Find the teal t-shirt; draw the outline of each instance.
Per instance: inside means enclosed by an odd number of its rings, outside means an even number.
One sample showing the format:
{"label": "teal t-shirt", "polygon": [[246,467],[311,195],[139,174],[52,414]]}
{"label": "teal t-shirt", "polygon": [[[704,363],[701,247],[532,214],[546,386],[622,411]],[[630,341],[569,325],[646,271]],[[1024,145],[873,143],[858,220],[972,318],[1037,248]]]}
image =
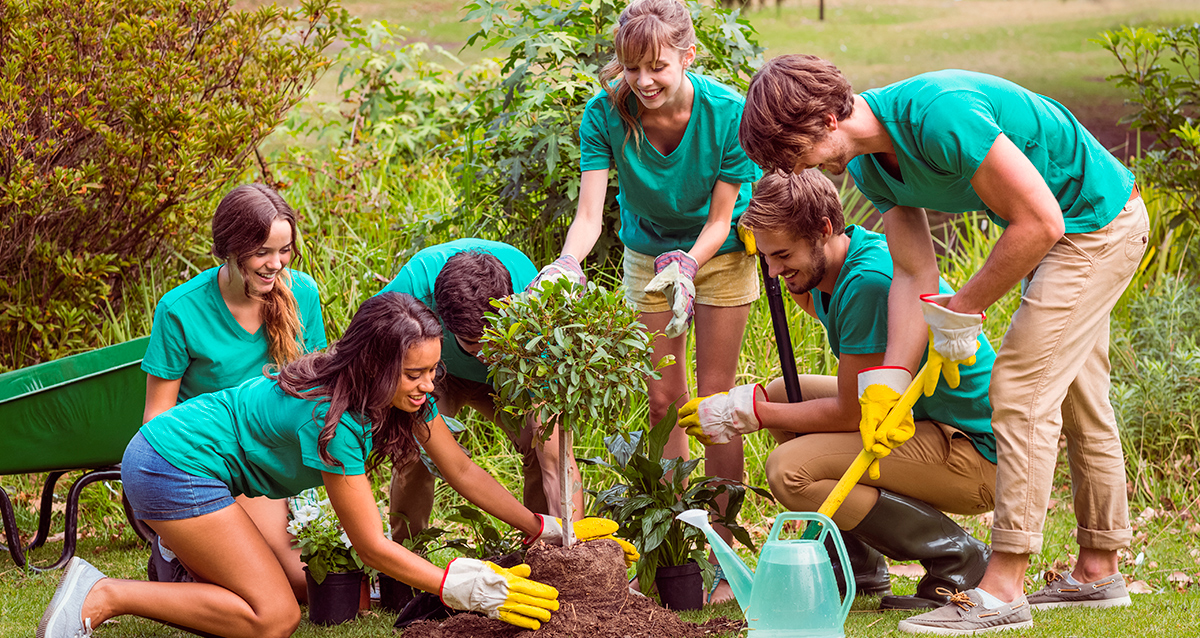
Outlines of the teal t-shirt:
{"label": "teal t-shirt", "polygon": [[[949,213],[987,210],[969,182],[1001,132],[1020,148],[1040,173],[1061,206],[1067,233],[1091,232],[1104,227],[1118,215],[1129,198],[1135,176],[1110,153],[1059,103],[995,76],[959,70],[946,70],[919,75],[881,88],[866,91],[862,95],[891,138],[898,158],[902,180],[890,176],[872,155],[857,156],[847,166],[858,187],[882,213],[895,206],[922,207]],[[1003,227],[1008,223],[989,211],[990,218]]]}
{"label": "teal t-shirt", "polygon": [[[213,478],[227,484],[234,495],[263,496],[285,498],[322,484],[321,472],[349,475],[363,475],[372,444],[371,426],[347,412],[343,414],[327,452],[344,465],[330,467],[321,461],[318,446],[318,434],[323,426],[328,404],[296,398],[284,393],[275,381],[266,377],[258,377],[232,388],[204,395],[176,406],[145,424],[140,431],[155,450],[174,466],[193,475]],[[439,414],[432,396],[428,397],[431,407],[427,423]]]}
{"label": "teal t-shirt", "polygon": [[[846,232],[851,242],[832,295],[814,289],[812,293],[817,316],[826,329],[831,350],[839,359],[842,353],[868,354],[885,352],[887,347],[888,299],[893,273],[893,265],[884,236],[856,226],[848,226]],[[988,392],[995,353],[987,338],[983,335],[974,366],[960,366],[961,381],[958,389],[950,389],[944,380],[940,381],[933,395],[927,398],[922,394],[912,409],[916,420],[931,420],[957,428],[969,437],[978,451],[993,464],[997,461],[995,439],[991,425],[992,412]],[[953,289],[942,279],[939,291],[953,294]]]}
{"label": "teal t-shirt", "polygon": [[[164,295],[156,307],[149,345],[140,368],[151,375],[169,380],[180,379],[179,402],[204,394],[233,387],[251,378],[262,376],[264,366],[271,363],[265,326],[252,334],[241,327],[230,312],[221,295],[217,278],[219,266],[206,270]],[[288,269],[302,329],[300,337],[303,352],[319,351],[327,345],[316,282],[308,274]]]}
{"label": "teal t-shirt", "polygon": [[[587,103],[580,127],[581,171],[616,168],[619,187],[617,196],[621,223],[619,237],[625,246],[639,253],[655,256],[673,250],[691,250],[707,219],[712,193],[717,181],[742,185],[733,212],[729,235],[717,254],[745,250],[736,233],[737,222],[749,203],[753,183],[761,177],[761,170],[747,157],[737,139],[745,99],[733,90],[708,77],[688,73],[694,89],[694,100],[688,126],[678,147],[665,156],[643,138],[640,147],[630,138],[627,144],[624,124],[603,89]],[[638,98],[630,95],[631,105]]]}
{"label": "teal t-shirt", "polygon": [[[518,249],[505,243],[474,238],[464,238],[426,248],[415,254],[401,269],[397,276],[377,294],[390,291],[408,294],[420,301],[437,314],[438,310],[434,298],[435,281],[447,261],[457,253],[474,251],[491,254],[509,271],[513,292],[521,292],[537,277],[538,269],[526,255]],[[482,383],[488,383],[488,369],[486,365],[462,349],[452,334],[444,329],[442,360],[448,374],[459,378]]]}

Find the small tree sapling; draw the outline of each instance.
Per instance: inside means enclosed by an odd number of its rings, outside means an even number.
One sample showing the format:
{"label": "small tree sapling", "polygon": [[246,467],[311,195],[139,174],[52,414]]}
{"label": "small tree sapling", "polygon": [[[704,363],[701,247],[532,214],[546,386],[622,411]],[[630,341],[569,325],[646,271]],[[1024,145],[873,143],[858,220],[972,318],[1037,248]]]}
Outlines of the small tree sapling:
{"label": "small tree sapling", "polygon": [[580,287],[563,278],[542,283],[538,290],[491,302],[497,311],[485,314],[489,324],[483,332],[481,358],[489,363],[491,379],[501,406],[501,421],[507,428],[517,428],[522,416],[533,411],[546,426],[540,434],[540,442],[549,438],[554,423],[559,429],[559,469],[566,547],[575,541],[572,526],[575,485],[568,466],[574,433],[586,426],[609,427],[630,404],[634,394],[643,391],[646,378],[660,378],[658,369],[673,362],[668,356],[656,366],[651,362],[653,338],[620,293],[608,290],[592,282]]}

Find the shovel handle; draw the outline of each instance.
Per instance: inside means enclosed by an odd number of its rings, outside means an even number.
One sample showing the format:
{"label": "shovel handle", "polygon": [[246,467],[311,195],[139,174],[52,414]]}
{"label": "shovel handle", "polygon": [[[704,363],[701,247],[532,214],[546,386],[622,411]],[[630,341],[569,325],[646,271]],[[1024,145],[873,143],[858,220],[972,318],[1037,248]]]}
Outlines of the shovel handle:
{"label": "shovel handle", "polygon": [[[832,491],[817,511],[831,519],[840,507],[850,492],[877,457],[868,450],[863,449],[845,472]],[[911,409],[923,391],[925,376],[931,372],[927,362],[921,369],[895,405],[881,423],[879,427],[892,426],[902,420],[906,412]],[[810,525],[805,531],[803,538],[814,538],[819,529],[817,525]],[[809,529],[813,529],[813,535],[809,537]]]}

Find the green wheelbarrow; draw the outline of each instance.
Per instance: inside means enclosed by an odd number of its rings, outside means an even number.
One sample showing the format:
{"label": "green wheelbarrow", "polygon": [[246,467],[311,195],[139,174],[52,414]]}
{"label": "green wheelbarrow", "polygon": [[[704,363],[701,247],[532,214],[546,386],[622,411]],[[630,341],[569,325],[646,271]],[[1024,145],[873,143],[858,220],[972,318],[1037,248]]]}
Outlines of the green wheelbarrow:
{"label": "green wheelbarrow", "polygon": [[[23,547],[10,498],[0,485],[0,515],[3,519],[6,547],[17,566],[39,571],[63,567],[75,553],[79,499],[83,488],[97,481],[120,480],[120,463],[126,446],[141,427],[145,401],[146,376],[139,367],[150,337],[141,338],[0,375],[0,475],[10,475],[49,472],[41,496],[37,534]],[[66,504],[63,555],[53,564],[42,568],[28,563],[25,553],[44,544],[49,536],[55,484],[65,473],[76,470],[87,470],[71,485]],[[128,501],[123,498],[124,512],[135,534],[147,541],[153,536],[150,529],[134,517]]]}

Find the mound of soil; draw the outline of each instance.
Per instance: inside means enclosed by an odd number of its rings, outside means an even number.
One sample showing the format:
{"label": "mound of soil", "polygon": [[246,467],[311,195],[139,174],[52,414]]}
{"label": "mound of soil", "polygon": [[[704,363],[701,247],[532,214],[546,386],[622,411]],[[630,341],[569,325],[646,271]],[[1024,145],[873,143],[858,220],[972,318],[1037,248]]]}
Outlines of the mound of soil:
{"label": "mound of soil", "polygon": [[536,633],[476,614],[459,614],[443,621],[425,621],[414,624],[402,633],[403,638],[445,638],[467,636],[482,638],[670,638],[698,638],[712,633],[735,631],[742,626],[741,620],[715,619],[699,625],[680,620],[676,614],[659,606],[650,599],[630,592],[625,577],[624,555],[621,547],[609,539],[577,544],[567,550],[539,543],[527,552],[526,561],[530,566],[532,579],[554,586],[559,592],[560,609]]}

